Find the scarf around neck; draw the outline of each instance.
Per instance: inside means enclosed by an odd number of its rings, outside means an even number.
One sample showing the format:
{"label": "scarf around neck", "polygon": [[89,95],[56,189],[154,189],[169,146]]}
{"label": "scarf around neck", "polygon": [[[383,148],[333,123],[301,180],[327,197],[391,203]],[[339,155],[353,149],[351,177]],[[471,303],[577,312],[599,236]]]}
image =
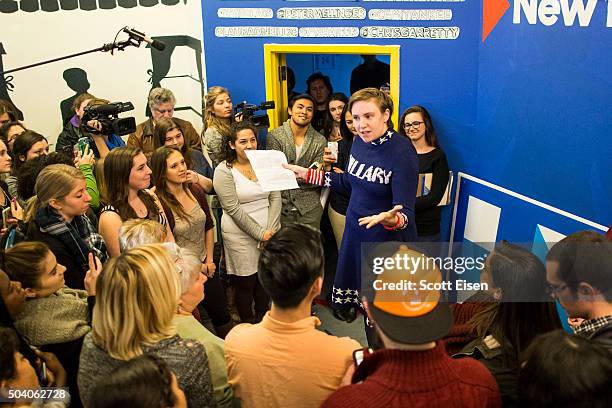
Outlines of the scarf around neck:
{"label": "scarf around neck", "polygon": [[56,237],[67,245],[75,255],[79,257],[80,263],[85,270],[89,269],[88,262],[88,253],[93,251],[103,264],[106,261],[108,256],[103,238],[96,231],[86,215],[76,216],[71,223],[67,223],[56,210],[49,206],[43,206],[37,210],[35,218],[36,223],[42,233],[48,234]]}

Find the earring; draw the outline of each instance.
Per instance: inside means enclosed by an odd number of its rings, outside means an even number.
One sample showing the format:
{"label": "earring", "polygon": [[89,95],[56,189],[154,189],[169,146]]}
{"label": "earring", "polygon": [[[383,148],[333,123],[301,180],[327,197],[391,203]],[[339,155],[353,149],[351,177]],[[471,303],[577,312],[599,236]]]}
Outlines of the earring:
{"label": "earring", "polygon": [[501,289],[498,289],[494,292],[493,297],[494,299],[498,301],[502,299],[502,293]]}

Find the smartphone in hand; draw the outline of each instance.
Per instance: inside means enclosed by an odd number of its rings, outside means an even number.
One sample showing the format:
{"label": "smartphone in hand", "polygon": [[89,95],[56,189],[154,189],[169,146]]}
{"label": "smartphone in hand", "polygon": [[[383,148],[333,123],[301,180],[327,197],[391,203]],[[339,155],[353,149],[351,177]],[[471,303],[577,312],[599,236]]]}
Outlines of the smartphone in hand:
{"label": "smartphone in hand", "polygon": [[80,137],[75,145],[74,144],[73,152],[76,158],[77,153],[80,153],[82,157],[85,153],[86,147],[89,146],[89,138],[87,137],[81,137],[81,139]]}
{"label": "smartphone in hand", "polygon": [[371,354],[374,352],[371,348],[361,348],[363,349],[358,349],[353,351],[353,360],[356,367],[358,367],[362,362],[366,355]]}
{"label": "smartphone in hand", "polygon": [[338,158],[338,142],[328,142],[327,146],[331,152],[331,153],[335,160],[339,159]]}
{"label": "smartphone in hand", "polygon": [[8,221],[11,217],[12,215],[11,208],[10,206],[2,210],[3,228],[8,228]]}

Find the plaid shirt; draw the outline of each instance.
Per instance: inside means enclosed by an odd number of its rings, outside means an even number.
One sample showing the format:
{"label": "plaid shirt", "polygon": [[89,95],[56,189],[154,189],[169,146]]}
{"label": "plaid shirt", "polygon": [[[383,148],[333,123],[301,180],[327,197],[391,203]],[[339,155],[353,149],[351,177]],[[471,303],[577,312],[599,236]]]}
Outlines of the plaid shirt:
{"label": "plaid shirt", "polygon": [[583,337],[589,337],[598,330],[603,327],[607,325],[612,323],[612,315],[607,315],[609,316],[605,316],[593,319],[586,320],[574,329],[574,333]]}

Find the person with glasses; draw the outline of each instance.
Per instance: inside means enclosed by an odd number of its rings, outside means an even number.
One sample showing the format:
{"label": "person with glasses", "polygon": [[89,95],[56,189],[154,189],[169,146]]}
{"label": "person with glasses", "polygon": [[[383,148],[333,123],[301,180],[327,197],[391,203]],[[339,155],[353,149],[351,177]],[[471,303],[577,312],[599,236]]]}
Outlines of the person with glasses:
{"label": "person with glasses", "polygon": [[185,142],[191,149],[202,150],[200,137],[194,127],[189,121],[180,119],[173,116],[176,103],[176,99],[171,90],[162,87],[152,89],[148,98],[148,105],[151,111],[151,117],[145,121],[137,125],[136,131],[128,136],[127,146],[132,147],[136,147],[141,149],[147,158],[150,158],[154,150],[154,132],[156,121],[162,118],[172,118],[182,130]]}
{"label": "person with glasses", "polygon": [[[419,162],[419,170],[420,186],[415,205],[416,221],[418,240],[422,242],[440,242],[440,231],[441,209],[438,205],[444,194],[449,180],[449,170],[446,157],[438,142],[431,117],[424,107],[416,105],[407,109],[401,116],[399,133],[409,138],[417,151]],[[431,178],[431,184],[425,182]]]}
{"label": "person with glasses", "polygon": [[572,234],[555,244],[547,254],[546,259],[547,279],[551,296],[559,301],[561,307],[567,312],[569,324],[577,335],[600,343],[612,351],[612,244],[605,236],[592,231],[583,231]]}

